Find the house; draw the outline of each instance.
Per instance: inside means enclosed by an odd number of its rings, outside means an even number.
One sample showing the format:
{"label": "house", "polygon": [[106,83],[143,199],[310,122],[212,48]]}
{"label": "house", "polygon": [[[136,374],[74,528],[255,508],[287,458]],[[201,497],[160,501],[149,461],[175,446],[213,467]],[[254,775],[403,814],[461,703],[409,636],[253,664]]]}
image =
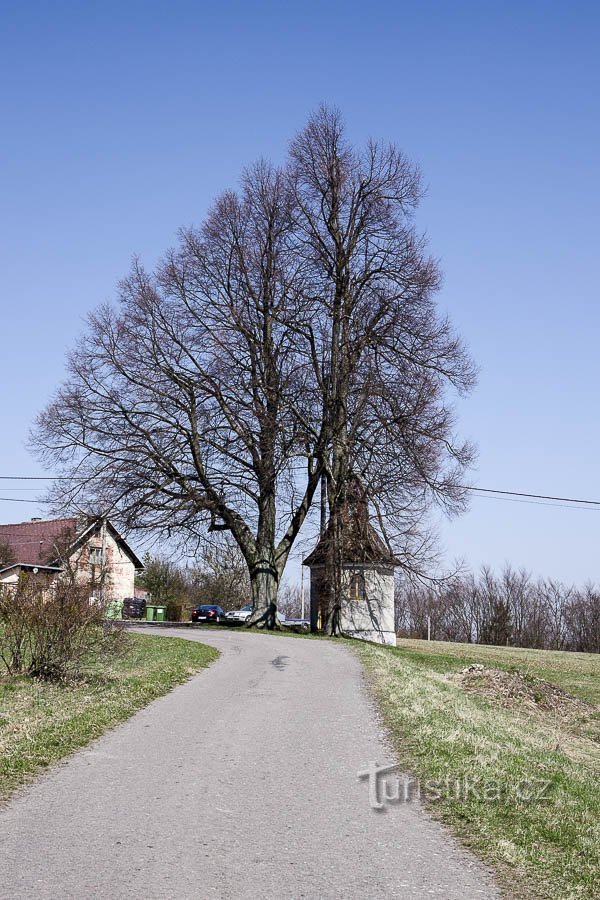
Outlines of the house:
{"label": "house", "polygon": [[[369,521],[368,501],[359,482],[355,479],[348,488],[348,496],[342,516],[341,541],[341,589],[340,630],[347,636],[396,646],[394,592],[394,570],[398,562]],[[329,605],[328,562],[331,556],[332,535],[330,522],[316,546],[302,563],[310,569],[310,596],[311,630],[317,631],[325,627]]]}
{"label": "house", "polygon": [[89,582],[92,595],[118,600],[134,596],[135,572],[143,570],[143,563],[109,520],[101,517],[73,517],[45,520],[36,518],[22,523],[0,525],[0,586],[16,584],[23,571],[46,577],[50,580],[68,577],[79,583]]}

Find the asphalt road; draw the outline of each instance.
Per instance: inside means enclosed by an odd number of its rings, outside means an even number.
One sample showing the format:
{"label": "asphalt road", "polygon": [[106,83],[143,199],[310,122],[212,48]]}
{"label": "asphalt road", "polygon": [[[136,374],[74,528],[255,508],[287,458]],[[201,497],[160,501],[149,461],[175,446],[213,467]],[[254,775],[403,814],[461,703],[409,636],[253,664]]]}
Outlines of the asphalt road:
{"label": "asphalt road", "polygon": [[0,897],[57,900],[64,898],[275,898],[436,898],[469,900],[498,897],[489,874],[414,802],[396,804],[379,813],[369,807],[367,782],[356,777],[372,760],[384,765],[395,762],[369,698],[358,661],[349,649],[323,642],[234,631],[197,632],[168,630],[166,639],[176,635],[211,643],[223,652],[218,662],[43,776],[0,810]]}

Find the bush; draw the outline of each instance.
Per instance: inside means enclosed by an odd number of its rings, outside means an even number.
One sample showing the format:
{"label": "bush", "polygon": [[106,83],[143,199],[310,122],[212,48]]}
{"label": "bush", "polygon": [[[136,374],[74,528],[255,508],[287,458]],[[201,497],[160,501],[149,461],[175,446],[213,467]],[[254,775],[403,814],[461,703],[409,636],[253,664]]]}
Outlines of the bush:
{"label": "bush", "polygon": [[74,673],[83,662],[92,655],[117,652],[123,644],[123,630],[105,618],[106,606],[89,598],[89,587],[59,581],[49,584],[23,575],[15,587],[0,589],[0,657],[9,674],[24,674],[47,680],[62,680]]}
{"label": "bush", "polygon": [[182,602],[173,600],[168,600],[166,604],[166,621],[176,622],[183,621],[184,617],[184,608]]}

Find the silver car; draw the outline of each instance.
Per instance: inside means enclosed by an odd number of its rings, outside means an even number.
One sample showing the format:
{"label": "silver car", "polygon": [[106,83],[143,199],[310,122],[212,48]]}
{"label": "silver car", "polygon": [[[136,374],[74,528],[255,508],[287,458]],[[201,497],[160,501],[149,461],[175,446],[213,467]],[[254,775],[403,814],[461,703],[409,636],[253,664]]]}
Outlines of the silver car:
{"label": "silver car", "polygon": [[230,620],[235,621],[245,622],[250,616],[253,610],[253,606],[249,604],[242,607],[241,609],[229,611],[226,615],[226,619]]}

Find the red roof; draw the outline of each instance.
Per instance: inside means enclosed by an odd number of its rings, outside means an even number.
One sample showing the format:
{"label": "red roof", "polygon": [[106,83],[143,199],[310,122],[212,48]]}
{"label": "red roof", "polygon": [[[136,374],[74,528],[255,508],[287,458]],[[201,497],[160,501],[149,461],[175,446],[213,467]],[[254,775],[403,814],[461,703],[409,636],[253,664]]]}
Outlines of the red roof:
{"label": "red roof", "polygon": [[32,521],[14,524],[0,525],[0,544],[8,544],[11,548],[15,563],[19,563],[35,565],[47,565],[56,559],[65,548],[65,542],[70,545],[75,538],[77,529],[77,518],[62,518],[50,520]]}

